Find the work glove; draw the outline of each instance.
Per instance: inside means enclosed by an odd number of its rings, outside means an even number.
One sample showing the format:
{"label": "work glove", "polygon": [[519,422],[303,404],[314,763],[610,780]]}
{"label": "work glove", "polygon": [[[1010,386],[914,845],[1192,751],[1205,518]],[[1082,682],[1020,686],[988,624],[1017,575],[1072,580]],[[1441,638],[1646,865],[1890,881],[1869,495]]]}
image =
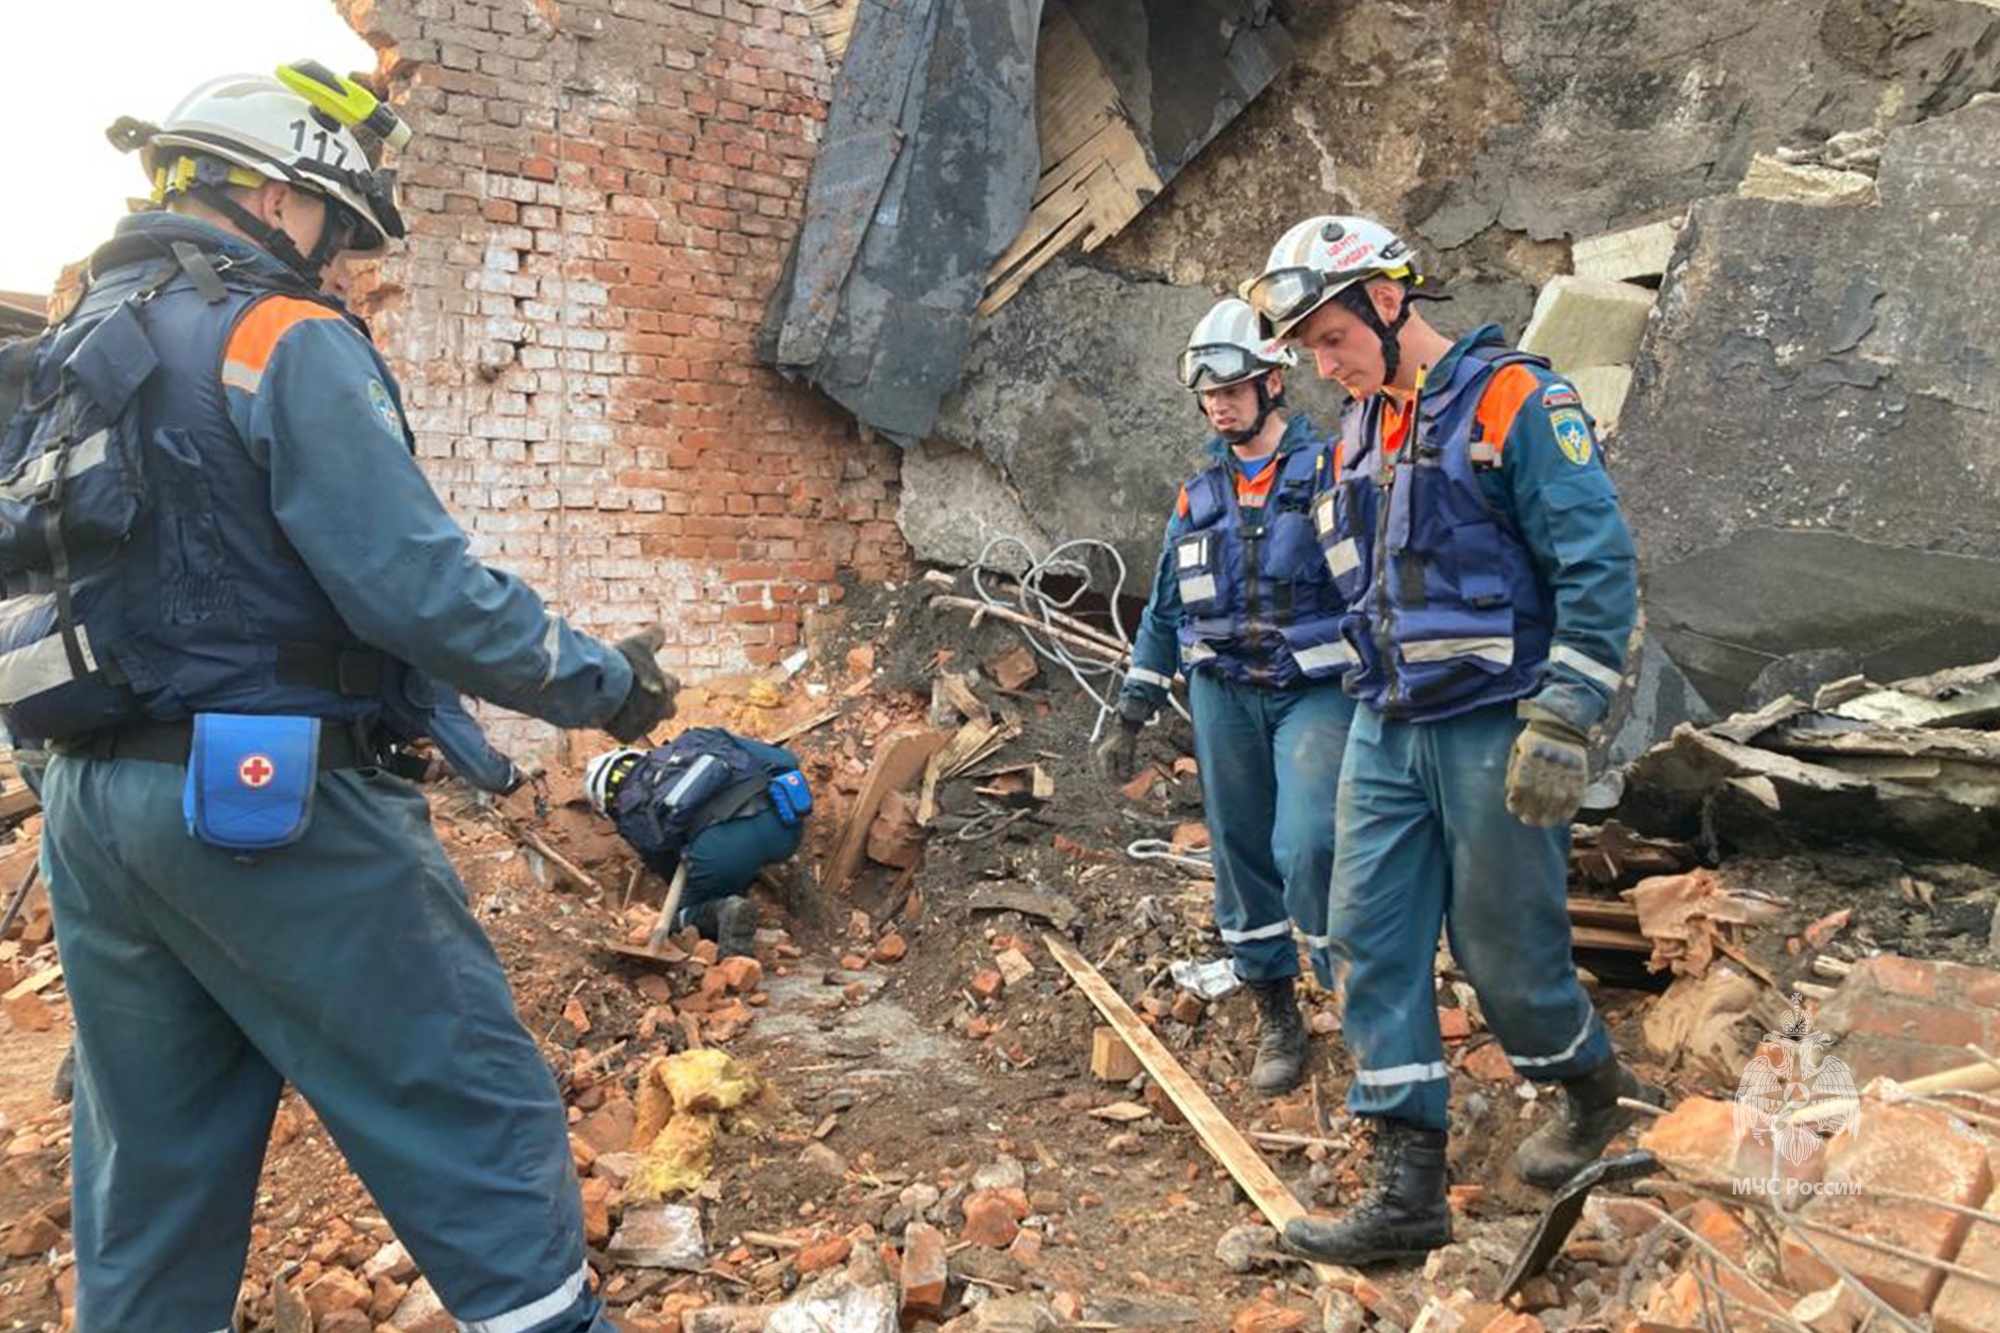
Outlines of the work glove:
{"label": "work glove", "polygon": [[656,625],[617,642],[614,647],[631,664],[632,680],[627,696],[616,712],[603,725],[603,729],[617,740],[628,744],[643,739],[661,722],[675,716],[675,695],[681,687],[676,677],[661,668],[656,659],[657,651],[664,641],[664,630]]}
{"label": "work glove", "polygon": [[1587,735],[1568,721],[1527,699],[1517,705],[1517,715],[1527,723],[1512,747],[1505,775],[1505,806],[1523,824],[1543,827],[1566,826],[1580,808],[1588,781]]}
{"label": "work glove", "polygon": [[1108,735],[1095,749],[1094,758],[1100,774],[1108,780],[1123,784],[1131,780],[1135,772],[1139,735],[1154,711],[1139,699],[1128,696],[1120,700],[1117,708],[1118,720]]}

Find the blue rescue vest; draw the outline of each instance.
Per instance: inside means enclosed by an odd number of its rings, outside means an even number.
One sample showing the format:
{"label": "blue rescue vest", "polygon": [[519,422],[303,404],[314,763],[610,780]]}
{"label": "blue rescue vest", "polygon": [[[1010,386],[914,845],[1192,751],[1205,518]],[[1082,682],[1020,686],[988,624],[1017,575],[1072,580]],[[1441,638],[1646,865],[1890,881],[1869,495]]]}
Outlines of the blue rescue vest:
{"label": "blue rescue vest", "polygon": [[[0,404],[0,711],[15,736],[56,742],[139,721],[173,722],[201,712],[303,715],[410,739],[424,733],[432,706],[451,692],[358,639],[286,540],[271,507],[269,475],[253,458],[229,418],[221,376],[224,349],[237,324],[260,299],[279,294],[320,302],[352,321],[338,302],[305,287],[275,258],[202,225],[161,213],[134,219],[92,257],[90,288],[69,317],[35,341],[0,352],[0,387],[15,381],[19,401]],[[383,384],[396,383],[378,357]]]}
{"label": "blue rescue vest", "polygon": [[[793,825],[811,811],[811,794],[794,756],[781,748],[735,736],[724,729],[691,728],[639,759],[620,781],[608,807],[619,834],[653,872],[670,878],[685,848],[710,826],[763,810],[775,811],[783,825]],[[787,855],[797,840],[789,838],[772,859]]]}
{"label": "blue rescue vest", "polygon": [[1388,714],[1417,721],[1436,720],[1535,692],[1549,654],[1553,623],[1549,597],[1517,528],[1488,500],[1478,472],[1498,466],[1502,441],[1482,439],[1476,410],[1493,373],[1507,364],[1548,365],[1525,352],[1462,351],[1446,383],[1425,392],[1407,440],[1384,473],[1380,443],[1381,394],[1349,408],[1344,417],[1336,483],[1315,504],[1314,520],[1327,567],[1354,610],[1345,627],[1358,664],[1346,681],[1350,694]]}
{"label": "blue rescue vest", "polygon": [[1184,669],[1207,669],[1249,683],[1280,688],[1337,676],[1351,665],[1352,655],[1340,632],[1346,603],[1323,567],[1312,523],[1313,496],[1331,480],[1324,449],[1301,445],[1283,453],[1270,465],[1278,470],[1262,507],[1239,504],[1232,460],[1226,457],[1188,483],[1186,530],[1174,540],[1174,570],[1183,611],[1178,637]]}

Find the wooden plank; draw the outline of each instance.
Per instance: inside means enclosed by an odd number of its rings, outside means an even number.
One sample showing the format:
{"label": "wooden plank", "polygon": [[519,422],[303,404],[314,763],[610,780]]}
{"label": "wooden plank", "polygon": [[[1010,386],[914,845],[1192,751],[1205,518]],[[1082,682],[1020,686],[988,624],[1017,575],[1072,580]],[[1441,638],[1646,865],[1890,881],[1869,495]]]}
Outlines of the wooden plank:
{"label": "wooden plank", "polygon": [[919,825],[927,827],[936,817],[936,791],[939,783],[970,767],[988,744],[1001,730],[1000,725],[989,720],[974,719],[964,723],[927,762],[922,781],[916,818]]}
{"label": "wooden plank", "polygon": [[1636,906],[1628,902],[1571,896],[1567,901],[1568,916],[1574,925],[1603,927],[1624,930],[1637,930],[1638,914]]}
{"label": "wooden plank", "polygon": [[1572,925],[1572,948],[1588,948],[1650,954],[1653,947],[1650,941],[1638,932],[1583,925]]}
{"label": "wooden plank", "polygon": [[889,734],[879,745],[869,773],[849,815],[822,887],[832,892],[843,888],[858,866],[866,844],[867,833],[886,795],[893,790],[906,790],[918,780],[930,758],[949,741],[951,733],[942,730],[906,729]]}
{"label": "wooden plank", "polygon": [[[1044,946],[1082,990],[1196,1132],[1207,1149],[1223,1165],[1274,1227],[1282,1231],[1286,1223],[1307,1213],[1253,1145],[1237,1129],[1100,973],[1059,936],[1043,933]],[[1319,1280],[1350,1287],[1357,1275],[1353,1270],[1315,1262],[1310,1265]]]}
{"label": "wooden plank", "polygon": [[39,800],[31,789],[23,785],[18,788],[0,795],[0,830],[11,828],[41,810]]}
{"label": "wooden plank", "polygon": [[10,1002],[27,995],[39,992],[61,978],[64,970],[59,962],[40,970],[14,985],[0,996],[0,1001]]}
{"label": "wooden plank", "polygon": [[540,855],[559,873],[570,879],[592,895],[603,895],[603,886],[593,877],[558,852],[534,830],[507,817],[496,810],[495,817],[503,829],[518,842]]}

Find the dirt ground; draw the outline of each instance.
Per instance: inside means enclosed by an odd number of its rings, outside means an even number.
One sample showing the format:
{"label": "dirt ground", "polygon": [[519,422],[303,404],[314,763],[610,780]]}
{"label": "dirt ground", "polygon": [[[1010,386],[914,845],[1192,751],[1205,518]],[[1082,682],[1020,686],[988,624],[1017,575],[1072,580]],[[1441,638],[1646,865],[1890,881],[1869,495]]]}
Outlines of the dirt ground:
{"label": "dirt ground", "polygon": [[[1315,1207],[1352,1198],[1358,1142],[1340,1107],[1348,1076],[1335,997],[1309,987],[1316,1069],[1310,1088],[1274,1104],[1244,1090],[1256,1031],[1247,996],[1176,1006],[1169,963],[1222,957],[1203,874],[1123,850],[1201,819],[1186,724],[1175,718],[1148,732],[1142,757],[1159,776],[1136,800],[1099,782],[1087,762],[1094,708],[1057,668],[1004,692],[983,668],[1022,642],[1012,627],[924,607],[920,584],[854,595],[820,626],[809,667],[791,680],[719,679],[687,692],[678,725],[708,722],[793,741],[817,796],[811,834],[797,859],[760,888],[762,984],[738,998],[703,991],[700,959],[649,965],[608,950],[649,923],[661,890],[581,801],[577,776],[595,738],[580,737],[540,783],[494,807],[450,785],[432,796],[438,828],[513,980],[522,1019],[541,1042],[571,1104],[582,1162],[629,1145],[599,1143],[653,1060],[696,1043],[721,1046],[764,1081],[763,1097],[719,1143],[698,1202],[713,1263],[702,1275],[623,1267],[594,1250],[593,1263],[615,1316],[633,1330],[671,1330],[689,1303],[775,1300],[796,1287],[816,1244],[894,1238],[927,1207],[948,1238],[953,1278],[987,1294],[1026,1289],[1069,1298],[1070,1318],[1101,1327],[1223,1329],[1258,1295],[1307,1312],[1314,1284],[1303,1268],[1281,1263],[1233,1273],[1216,1257],[1217,1238],[1258,1214],[1146,1079],[1102,1084],[1088,1070],[1096,1013],[1039,942],[1057,928],[1133,1003],[1242,1130],[1294,1139],[1261,1142],[1278,1174]],[[821,883],[881,736],[926,722],[936,672],[977,668],[974,690],[1022,732],[974,773],[1034,762],[1055,782],[1052,800],[993,805],[1016,819],[982,840],[958,836],[986,806],[978,776],[945,782],[919,864],[903,869],[866,860],[851,886]],[[1512,1149],[1550,1105],[1494,1058],[1467,987],[1445,971],[1438,1002],[1468,1020],[1453,1042],[1454,1169],[1459,1244],[1426,1266],[1377,1276],[1390,1300],[1496,1281],[1545,1199],[1506,1173]],[[63,1319],[68,1239],[17,1254],[34,1212],[66,1226],[67,1116],[49,1092],[68,1029],[56,986],[42,992],[48,1031],[13,1022],[0,1066],[0,1222],[15,1221],[0,1273],[0,1329],[56,1329]],[[392,1234],[307,1107],[288,1096],[259,1193],[243,1305],[246,1329],[275,1328],[275,1287],[302,1287],[332,1266],[360,1267]],[[1865,910],[1855,943],[1952,956],[1987,929],[1992,884],[1941,867],[1922,910]],[[1752,867],[1806,922],[1900,867],[1862,855]],[[958,1244],[958,1208],[970,1186],[1019,1181],[1034,1239],[1003,1248]],[[1595,997],[1625,1049],[1634,1050],[1648,991],[1597,984]],[[10,939],[0,978],[30,976],[51,954]],[[1568,1293],[1613,1276],[1567,1260],[1556,1274]],[[1011,950],[1030,966],[990,995],[979,990]],[[1008,893],[1037,895],[1057,922],[993,905]],[[395,1282],[363,1308],[385,1321],[401,1294]],[[1090,1114],[1121,1101],[1152,1111],[1129,1122]],[[1602,958],[1596,971],[1625,980],[1631,959]],[[571,865],[565,869],[522,842],[525,829]],[[1774,931],[1771,963],[1797,970]],[[1547,1327],[1591,1327],[1547,1310]]]}

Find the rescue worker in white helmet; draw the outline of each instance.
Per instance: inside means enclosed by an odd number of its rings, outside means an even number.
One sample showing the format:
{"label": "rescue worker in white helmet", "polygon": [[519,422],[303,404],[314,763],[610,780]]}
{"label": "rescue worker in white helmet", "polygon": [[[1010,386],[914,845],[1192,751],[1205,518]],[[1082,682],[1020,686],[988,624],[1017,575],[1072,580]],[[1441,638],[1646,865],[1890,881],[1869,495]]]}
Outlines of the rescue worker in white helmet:
{"label": "rescue worker in white helmet", "polygon": [[790,750],[718,728],[697,726],[650,750],[627,747],[594,756],[585,767],[584,793],[595,812],[609,819],[649,870],[669,882],[683,869],[683,891],[673,920],[661,923],[669,930],[693,924],[702,937],[717,942],[719,957],[755,956],[757,913],[747,891],[762,869],[791,857],[799,847],[813,798],[797,758]]}
{"label": "rescue worker in white helmet", "polygon": [[206,1333],[232,1326],[270,1121],[288,1082],[312,1105],[459,1326],[522,1333],[610,1333],[591,1281],[563,1103],[537,1044],[516,1015],[504,972],[432,830],[424,795],[398,775],[419,732],[512,780],[461,715],[432,729],[459,690],[550,722],[636,740],[672,713],[676,683],[657,664],[658,626],[610,645],[575,630],[517,578],[481,564],[417,466],[396,380],[357,319],[317,288],[323,266],[341,251],[377,249],[404,232],[389,176],[369,163],[354,125],[394,142],[407,134],[371,91],[315,65],[205,82],[157,126],[121,120],[113,141],[140,152],[154,198],[92,256],[87,291],[68,316],[34,343],[0,349],[0,472],[56,484],[0,490],[0,721],[47,746],[43,855],[76,1032],[73,1168],[77,1333]]}
{"label": "rescue worker in white helmet", "polygon": [[1451,340],[1414,310],[1425,281],[1409,246],[1369,218],[1318,216],[1295,225],[1274,247],[1263,274],[1244,286],[1264,332],[1302,351],[1352,395],[1334,451],[1337,479],[1315,513],[1325,559],[1353,612],[1350,639],[1359,659],[1346,684],[1359,701],[1338,792],[1338,839],[1329,930],[1346,972],[1345,1039],[1357,1064],[1347,1106],[1376,1124],[1371,1190],[1339,1220],[1295,1219],[1285,1237],[1298,1252],[1341,1265],[1414,1258],[1451,1240],[1446,1180],[1447,1072],[1437,1019],[1434,964],[1441,926],[1509,1060],[1523,1077],[1562,1086],[1564,1107],[1521,1145],[1514,1168],[1528,1183],[1554,1189],[1595,1159],[1633,1117],[1618,1100],[1649,1093],[1615,1058],[1605,1027],[1575,976],[1565,895],[1569,827],[1587,783],[1587,737],[1620,685],[1637,606],[1634,547],[1577,390],[1540,359],[1510,350],[1493,324]]}
{"label": "rescue worker in white helmet", "polygon": [[1185,673],[1214,871],[1216,922],[1259,1012],[1260,1037],[1249,1085],[1272,1096],[1296,1087],[1304,1077],[1309,1042],[1294,995],[1302,936],[1320,985],[1335,983],[1324,921],[1335,834],[1330,816],[1353,705],[1339,683],[1352,658],[1339,630],[1345,604],[1319,555],[1311,524],[1312,505],[1331,482],[1330,459],[1307,419],[1283,411],[1283,373],[1294,357],[1258,332],[1252,308],[1234,298],[1221,301],[1199,322],[1178,362],[1178,376],[1213,431],[1204,468],[1181,488],[1118,702],[1116,728],[1097,752],[1104,771],[1117,782],[1132,776],[1141,728],[1160,710],[1177,670]]}

